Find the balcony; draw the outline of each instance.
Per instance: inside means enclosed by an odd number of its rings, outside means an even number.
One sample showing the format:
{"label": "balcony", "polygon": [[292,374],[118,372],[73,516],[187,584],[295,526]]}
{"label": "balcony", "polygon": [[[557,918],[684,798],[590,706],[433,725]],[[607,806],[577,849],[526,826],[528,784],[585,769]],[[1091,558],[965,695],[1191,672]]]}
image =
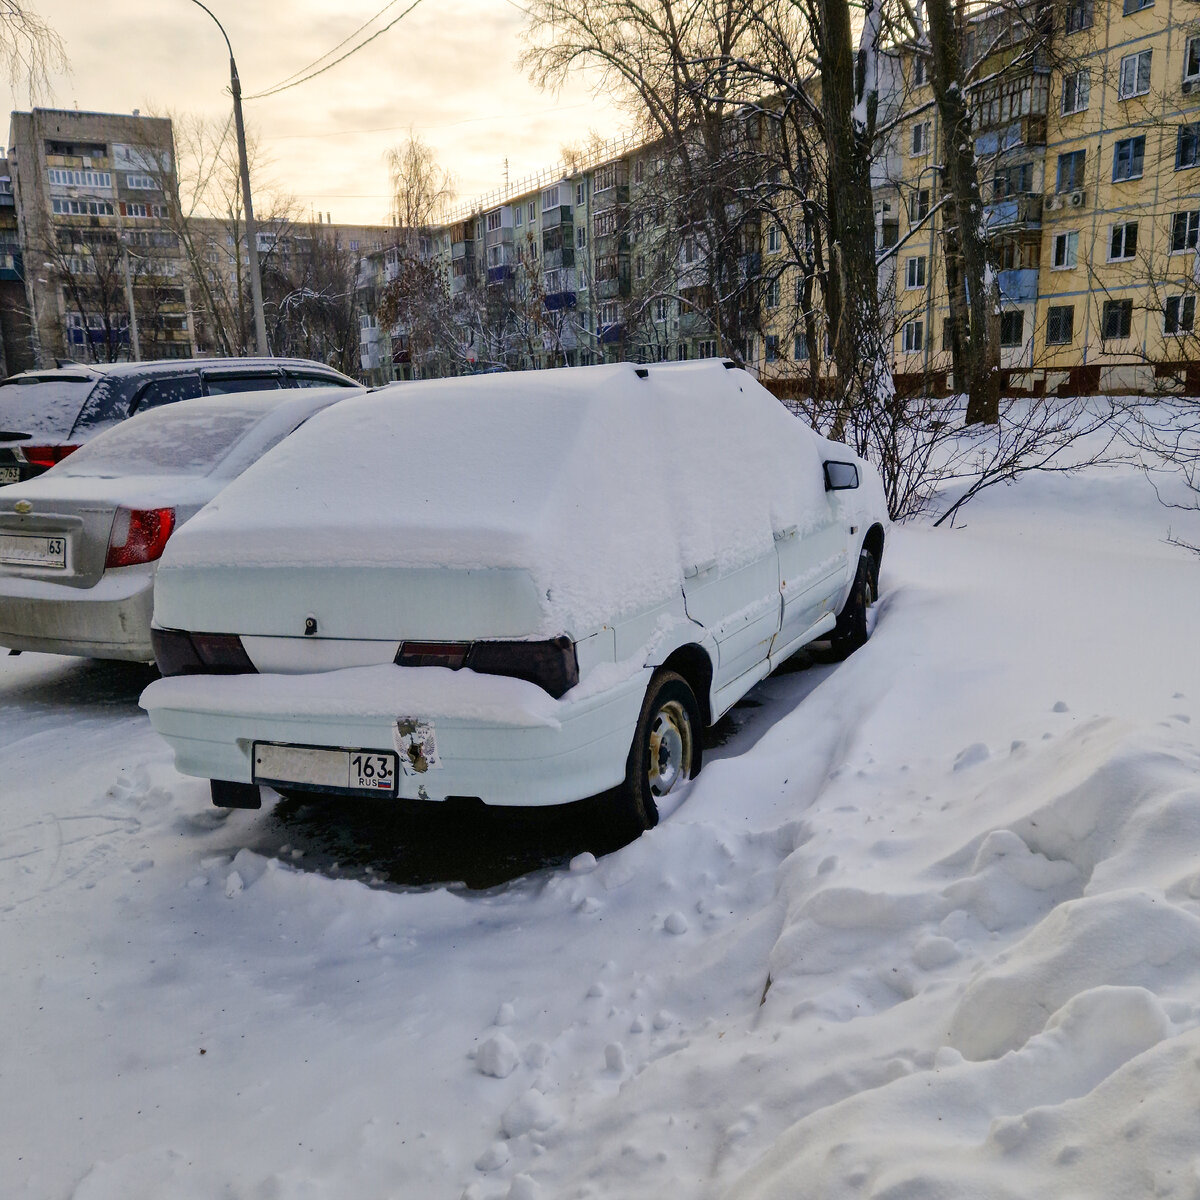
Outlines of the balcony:
{"label": "balcony", "polygon": [[998,284],[1002,300],[1017,303],[1028,303],[1036,299],[1038,291],[1038,281],[1039,271],[1035,268],[1000,270],[997,275]]}
{"label": "balcony", "polygon": [[487,268],[487,283],[490,285],[498,285],[503,283],[512,278],[515,268],[511,265],[505,264]]}
{"label": "balcony", "polygon": [[1041,227],[1042,218],[1043,198],[1040,193],[1024,193],[984,206],[984,223],[989,235],[1003,230],[1026,229],[1037,229]]}
{"label": "balcony", "polygon": [[627,298],[630,294],[630,282],[627,272],[622,276],[598,281],[595,286],[596,297],[600,300],[613,300],[619,298]]}
{"label": "balcony", "polygon": [[1021,147],[1045,147],[1047,139],[1047,117],[1043,114],[1033,114],[1021,118],[1004,127],[982,134],[975,139],[975,151],[977,156],[982,157]]}
{"label": "balcony", "polygon": [[544,306],[547,311],[558,311],[574,309],[577,305],[577,293],[573,290],[565,290],[545,294]]}

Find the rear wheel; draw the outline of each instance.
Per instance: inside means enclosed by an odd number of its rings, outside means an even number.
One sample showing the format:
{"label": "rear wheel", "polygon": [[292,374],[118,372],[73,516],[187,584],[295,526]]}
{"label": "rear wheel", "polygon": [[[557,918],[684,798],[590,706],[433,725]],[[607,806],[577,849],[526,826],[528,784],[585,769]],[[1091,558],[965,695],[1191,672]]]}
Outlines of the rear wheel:
{"label": "rear wheel", "polygon": [[662,670],[654,675],[642,706],[627,764],[626,778],[620,789],[618,802],[618,819],[631,838],[655,826],[659,820],[658,802],[699,771],[701,758],[699,705],[688,682],[674,671]]}
{"label": "rear wheel", "polygon": [[867,642],[869,636],[868,623],[868,610],[877,598],[878,568],[873,552],[863,548],[860,556],[853,585],[845,605],[837,618],[837,622],[830,639],[832,657],[838,660],[844,659]]}

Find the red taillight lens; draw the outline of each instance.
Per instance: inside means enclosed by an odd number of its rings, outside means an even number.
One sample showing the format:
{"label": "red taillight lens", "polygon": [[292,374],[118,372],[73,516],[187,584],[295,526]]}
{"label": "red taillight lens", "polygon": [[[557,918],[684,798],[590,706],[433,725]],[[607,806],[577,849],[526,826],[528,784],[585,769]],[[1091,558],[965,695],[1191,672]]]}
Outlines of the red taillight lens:
{"label": "red taillight lens", "polygon": [[403,642],[394,661],[401,666],[444,666],[454,670],[465,666],[479,673],[523,679],[542,688],[553,697],[559,698],[579,681],[575,646],[569,637],[561,636],[547,641],[494,641],[466,643]]}
{"label": "red taillight lens", "polygon": [[175,510],[171,508],[147,510],[122,509],[117,510],[112,529],[105,567],[110,568],[152,562],[160,557],[175,526]]}
{"label": "red taillight lens", "polygon": [[76,444],[64,445],[22,445],[20,449],[27,461],[32,464],[44,468],[48,468],[61,461],[80,447]]}
{"label": "red taillight lens", "polygon": [[227,634],[187,633],[183,631],[151,629],[152,645],[159,671],[165,677],[196,674],[242,674],[257,673],[257,669],[249,658],[238,635]]}
{"label": "red taillight lens", "polygon": [[470,643],[404,641],[395,660],[397,664],[405,666],[440,666],[455,670],[461,668],[465,663]]}

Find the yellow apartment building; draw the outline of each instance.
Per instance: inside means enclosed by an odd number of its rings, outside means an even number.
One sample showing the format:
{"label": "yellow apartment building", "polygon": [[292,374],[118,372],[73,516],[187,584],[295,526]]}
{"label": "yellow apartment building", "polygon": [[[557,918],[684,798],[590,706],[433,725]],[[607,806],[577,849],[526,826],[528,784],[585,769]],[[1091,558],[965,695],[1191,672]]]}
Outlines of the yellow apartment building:
{"label": "yellow apartment building", "polygon": [[[1191,390],[1200,386],[1200,345],[1195,313],[1200,267],[1200,10],[1179,0],[1071,0],[1044,10],[1046,48],[1026,55],[1016,43],[1002,49],[991,68],[1023,58],[1024,64],[975,89],[972,102],[981,187],[1000,275],[1002,362],[1009,390],[1030,392]],[[906,106],[917,114],[901,122],[889,154],[891,173],[876,192],[882,243],[890,236],[901,241],[888,279],[895,308],[894,366],[899,387],[952,386],[938,198],[941,135],[926,78],[919,48],[907,48],[900,56]],[[990,12],[976,18],[976,43],[996,46],[999,22],[1011,21],[1011,12]]]}

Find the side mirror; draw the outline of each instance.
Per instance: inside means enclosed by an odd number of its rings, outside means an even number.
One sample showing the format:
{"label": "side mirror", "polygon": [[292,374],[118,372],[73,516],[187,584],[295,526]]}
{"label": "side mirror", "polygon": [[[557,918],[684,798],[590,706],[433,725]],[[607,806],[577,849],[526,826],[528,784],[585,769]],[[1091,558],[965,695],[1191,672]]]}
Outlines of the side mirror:
{"label": "side mirror", "polygon": [[859,479],[857,467],[854,463],[835,461],[824,461],[825,491],[831,491],[856,489],[859,485]]}

